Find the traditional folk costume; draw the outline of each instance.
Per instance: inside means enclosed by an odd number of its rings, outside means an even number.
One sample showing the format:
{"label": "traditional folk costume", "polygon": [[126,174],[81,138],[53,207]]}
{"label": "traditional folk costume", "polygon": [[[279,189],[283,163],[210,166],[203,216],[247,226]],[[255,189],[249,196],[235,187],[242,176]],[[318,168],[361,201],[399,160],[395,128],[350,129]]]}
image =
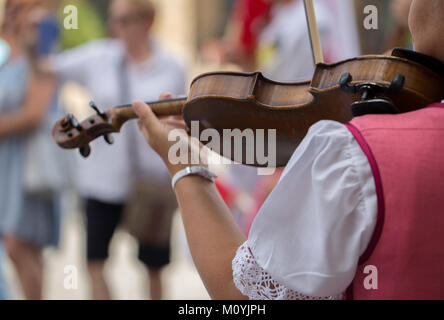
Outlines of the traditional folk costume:
{"label": "traditional folk costume", "polygon": [[[444,299],[444,270],[441,266],[444,256],[442,227],[444,223],[444,134],[444,103],[438,103],[418,111],[397,115],[368,115],[356,118],[346,125],[331,121],[322,121],[314,125],[293,155],[278,184],[260,211],[252,227],[248,240],[239,249],[233,263],[234,282],[241,292],[252,299]],[[364,287],[366,265],[377,268],[377,289]]]}

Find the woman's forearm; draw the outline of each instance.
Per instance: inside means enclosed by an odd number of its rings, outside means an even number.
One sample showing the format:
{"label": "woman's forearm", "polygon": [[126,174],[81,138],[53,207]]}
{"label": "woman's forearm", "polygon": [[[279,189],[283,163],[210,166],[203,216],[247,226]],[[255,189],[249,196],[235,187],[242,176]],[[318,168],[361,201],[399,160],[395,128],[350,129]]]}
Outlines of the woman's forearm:
{"label": "woman's forearm", "polygon": [[[236,288],[233,280],[232,263],[238,248],[242,245],[246,238],[236,223],[230,211],[213,183],[200,176],[188,176],[179,180],[176,185],[175,190],[193,259],[203,281],[212,299],[246,299]],[[134,102],[133,108],[139,118],[139,126],[147,141],[163,160],[172,176],[181,170],[187,167],[187,165],[174,165],[168,160],[171,147],[176,144],[168,138],[172,130],[180,129],[184,138],[179,141],[185,149],[197,151],[202,156],[200,143],[193,143],[184,130],[186,126],[182,119],[165,119],[161,121],[157,118],[149,106],[142,102]],[[160,99],[167,99],[173,97],[169,95],[162,95]],[[201,165],[205,166],[205,160]]]}
{"label": "woman's forearm", "polygon": [[194,261],[202,279],[212,299],[246,299],[235,287],[232,274],[232,262],[237,250],[246,239],[241,230],[236,223],[231,213],[218,192],[214,184],[199,176],[188,176],[179,181],[176,186],[176,193],[181,211],[189,245]]}

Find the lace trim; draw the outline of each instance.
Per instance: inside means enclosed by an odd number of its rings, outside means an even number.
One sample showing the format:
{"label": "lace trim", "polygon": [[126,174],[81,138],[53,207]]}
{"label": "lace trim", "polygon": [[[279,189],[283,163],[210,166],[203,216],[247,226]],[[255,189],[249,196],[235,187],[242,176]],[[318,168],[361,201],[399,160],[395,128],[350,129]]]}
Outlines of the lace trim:
{"label": "lace trim", "polygon": [[327,297],[314,297],[305,295],[287,288],[276,281],[262,268],[256,262],[247,244],[245,242],[238,250],[232,264],[234,283],[240,292],[252,300],[343,300],[343,294]]}

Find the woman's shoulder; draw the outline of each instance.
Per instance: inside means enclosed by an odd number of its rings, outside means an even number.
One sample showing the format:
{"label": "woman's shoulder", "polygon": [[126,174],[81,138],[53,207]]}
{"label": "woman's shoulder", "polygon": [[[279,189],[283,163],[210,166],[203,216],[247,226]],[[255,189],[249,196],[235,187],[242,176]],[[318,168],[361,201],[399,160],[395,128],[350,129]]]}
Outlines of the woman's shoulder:
{"label": "woman's shoulder", "polygon": [[339,122],[331,120],[321,120],[311,126],[308,133],[306,137],[307,140],[317,139],[330,140],[336,140],[340,139],[341,140],[345,139],[348,140],[352,136],[349,131],[345,125]]}

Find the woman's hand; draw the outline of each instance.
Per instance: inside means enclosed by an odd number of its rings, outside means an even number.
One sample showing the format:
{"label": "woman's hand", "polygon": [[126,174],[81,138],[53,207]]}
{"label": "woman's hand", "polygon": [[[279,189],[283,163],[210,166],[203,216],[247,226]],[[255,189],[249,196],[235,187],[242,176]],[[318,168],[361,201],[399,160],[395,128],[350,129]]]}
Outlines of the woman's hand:
{"label": "woman's hand", "polygon": [[[186,129],[187,127],[182,117],[178,116],[164,117],[159,119],[148,105],[139,101],[133,104],[133,108],[139,119],[139,127],[144,135],[148,143],[161,157],[172,175],[191,164],[196,165],[196,163],[191,161],[191,155],[194,153],[199,155],[199,165],[207,166],[205,147],[196,139],[188,136]],[[171,160],[171,156],[170,152],[175,145],[174,150],[188,150],[187,156],[184,162],[178,164]],[[171,99],[172,95],[163,93],[160,97],[161,100],[167,99]],[[174,154],[175,158],[178,155]]]}

